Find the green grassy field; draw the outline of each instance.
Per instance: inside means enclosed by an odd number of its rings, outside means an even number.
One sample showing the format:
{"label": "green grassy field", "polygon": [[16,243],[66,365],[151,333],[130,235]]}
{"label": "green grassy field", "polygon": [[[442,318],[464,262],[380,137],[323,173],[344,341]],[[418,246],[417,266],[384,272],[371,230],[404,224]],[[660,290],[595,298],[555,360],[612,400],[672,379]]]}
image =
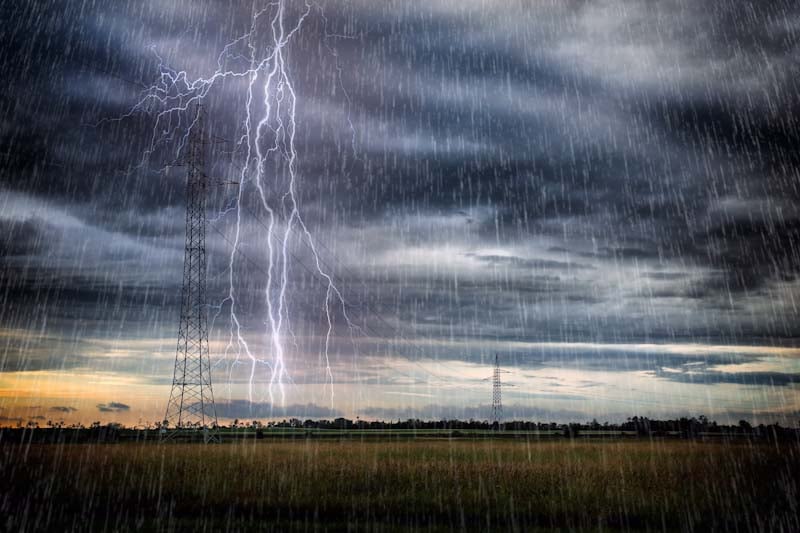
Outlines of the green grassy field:
{"label": "green grassy field", "polygon": [[0,527],[9,530],[241,530],[245,529],[286,530],[468,530],[597,529],[800,531],[797,502],[800,451],[796,445],[765,445],[709,443],[685,441],[534,442],[501,440],[349,442],[311,440],[285,442],[254,441],[205,446],[196,444],[0,445]]}

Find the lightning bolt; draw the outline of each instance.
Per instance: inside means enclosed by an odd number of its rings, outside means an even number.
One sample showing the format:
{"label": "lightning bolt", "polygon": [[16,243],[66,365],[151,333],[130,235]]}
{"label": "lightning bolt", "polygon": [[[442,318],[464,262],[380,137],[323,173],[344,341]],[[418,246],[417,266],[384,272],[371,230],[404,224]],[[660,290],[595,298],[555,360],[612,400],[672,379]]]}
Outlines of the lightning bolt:
{"label": "lightning bolt", "polygon": [[[151,135],[139,166],[147,164],[156,149],[175,143],[175,158],[180,160],[198,116],[191,114],[195,104],[205,102],[214,87],[224,80],[242,80],[246,92],[240,134],[231,153],[233,164],[239,167],[238,178],[239,187],[236,196],[212,221],[235,217],[231,239],[225,237],[231,246],[227,267],[228,289],[212,320],[212,326],[227,308],[228,312],[228,340],[221,361],[232,359],[229,366],[229,385],[233,379],[234,368],[239,365],[249,365],[248,398],[253,402],[255,385],[262,365],[267,368],[269,383],[267,391],[270,403],[274,405],[276,388],[282,405],[286,399],[285,385],[293,382],[286,364],[287,338],[293,338],[290,315],[290,282],[293,263],[297,260],[290,250],[291,243],[298,240],[309,247],[315,274],[325,286],[325,296],[320,304],[327,320],[324,344],[325,388],[329,387],[331,405],[334,399],[334,376],[331,368],[330,353],[335,314],[340,312],[351,332],[358,329],[347,314],[347,304],[332,275],[324,268],[313,236],[303,217],[297,189],[301,179],[296,145],[298,96],[292,81],[287,55],[291,42],[315,6],[328,27],[322,8],[306,2],[292,24],[288,25],[287,1],[282,0],[269,3],[251,13],[251,23],[248,31],[225,45],[218,55],[216,70],[207,77],[191,78],[186,72],[170,68],[153,48],[159,63],[159,75],[152,85],[146,88],[126,114],[111,120],[123,120],[140,113],[155,115]],[[255,200],[266,217],[264,243],[267,257],[263,296],[266,304],[265,339],[270,352],[268,357],[254,353],[240,320],[235,275],[237,263],[242,257],[244,214],[249,199]],[[355,134],[349,111],[349,97],[345,91],[348,107],[347,119],[352,132],[353,151],[355,156]],[[341,67],[336,55],[336,67],[341,81]],[[226,66],[229,62],[238,63],[240,68]],[[269,168],[278,169],[273,175],[267,171],[270,162]],[[336,52],[325,42],[328,52]]]}

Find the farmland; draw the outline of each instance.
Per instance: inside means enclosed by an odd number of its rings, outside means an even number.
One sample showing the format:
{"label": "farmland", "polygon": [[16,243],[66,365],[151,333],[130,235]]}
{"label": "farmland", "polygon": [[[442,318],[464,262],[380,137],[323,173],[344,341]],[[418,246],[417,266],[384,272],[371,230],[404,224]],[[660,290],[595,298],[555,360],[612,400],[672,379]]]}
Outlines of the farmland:
{"label": "farmland", "polygon": [[724,529],[799,530],[797,502],[800,452],[796,443],[763,444],[629,439],[602,441],[553,440],[425,439],[411,440],[252,440],[205,446],[181,443],[55,444],[3,444],[0,451],[0,523],[8,530],[76,529],[91,530],[259,529],[280,531],[313,529],[428,530],[463,530],[559,528],[580,529]]}

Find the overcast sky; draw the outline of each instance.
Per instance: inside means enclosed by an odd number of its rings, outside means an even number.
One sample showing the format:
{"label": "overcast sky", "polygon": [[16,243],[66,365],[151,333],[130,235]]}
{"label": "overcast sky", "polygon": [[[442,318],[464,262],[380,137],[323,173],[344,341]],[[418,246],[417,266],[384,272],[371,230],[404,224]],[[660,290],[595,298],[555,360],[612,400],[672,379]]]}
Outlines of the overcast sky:
{"label": "overcast sky", "polygon": [[[497,352],[504,368],[506,416],[558,421],[703,414],[716,419],[795,422],[800,414],[800,201],[800,58],[800,9],[793,1],[428,1],[287,3],[284,24],[291,29],[308,13],[285,47],[286,67],[296,94],[297,197],[321,262],[340,290],[353,327],[348,327],[341,305],[333,306],[329,353],[333,386],[324,365],[326,281],[318,274],[307,240],[289,239],[285,401],[270,403],[268,364],[259,364],[249,387],[250,364],[230,345],[229,279],[233,278],[238,318],[252,354],[273,361],[264,294],[268,254],[263,205],[246,170],[239,205],[241,246],[229,275],[238,187],[214,187],[209,199],[208,252],[213,377],[220,416],[234,418],[284,416],[388,418],[489,417],[491,365]],[[14,2],[2,8],[0,141],[0,424],[33,417],[134,422],[160,420],[169,392],[177,332],[184,243],[185,169],[174,165],[190,115],[178,113],[158,123],[163,104],[147,98],[164,74],[185,71],[187,80],[208,79],[217,71],[243,72],[250,64],[246,42],[267,56],[276,7],[263,2]],[[207,114],[207,173],[218,180],[241,180],[248,78],[227,75],[202,97]],[[286,164],[266,163],[267,195],[278,196],[288,183]],[[250,30],[251,39],[223,49]]]}

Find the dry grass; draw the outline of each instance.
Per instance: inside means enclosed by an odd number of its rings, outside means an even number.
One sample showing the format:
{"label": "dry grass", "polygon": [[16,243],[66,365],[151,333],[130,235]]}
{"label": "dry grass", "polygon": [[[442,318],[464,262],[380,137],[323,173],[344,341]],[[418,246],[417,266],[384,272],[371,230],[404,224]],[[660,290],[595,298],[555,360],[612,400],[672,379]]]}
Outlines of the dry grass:
{"label": "dry grass", "polygon": [[800,531],[796,504],[800,458],[797,446],[672,442],[533,442],[475,441],[335,442],[310,440],[287,442],[256,442],[210,446],[185,444],[45,445],[0,447],[0,526],[12,530],[72,529],[87,530],[166,529],[327,529],[389,530],[413,527],[426,530],[507,528],[525,531],[534,528],[602,529],[606,528],[724,530]]}

